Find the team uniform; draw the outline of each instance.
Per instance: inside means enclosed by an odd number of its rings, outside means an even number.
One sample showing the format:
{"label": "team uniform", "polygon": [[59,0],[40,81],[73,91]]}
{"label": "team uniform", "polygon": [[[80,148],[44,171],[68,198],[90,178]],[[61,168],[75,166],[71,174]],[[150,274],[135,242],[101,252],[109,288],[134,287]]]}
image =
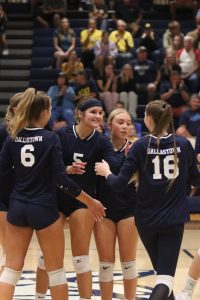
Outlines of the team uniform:
{"label": "team uniform", "polygon": [[[122,190],[132,177],[134,173],[139,172],[139,183],[136,200],[135,220],[141,238],[151,259],[154,268],[158,274],[165,274],[173,277],[175,272],[179,252],[183,234],[184,222],[189,221],[189,209],[186,197],[186,184],[188,180],[193,186],[200,185],[200,175],[197,168],[195,154],[189,141],[181,137],[176,137],[176,143],[178,159],[178,166],[175,170],[174,151],[174,140],[172,135],[160,138],[158,148],[157,137],[151,135],[143,138],[135,142],[131,148],[118,176],[112,174],[107,177],[107,184],[113,188],[116,192]],[[176,177],[171,187],[169,188],[170,180]]]}
{"label": "team uniform", "polygon": [[[13,170],[10,170],[8,176],[7,174],[8,179],[2,187],[1,186],[0,193],[0,211],[8,211],[9,203],[9,198],[13,185],[14,181],[14,177]],[[0,153],[2,149],[6,139],[8,136],[9,135],[7,130],[6,128],[6,124],[4,123],[3,122],[0,126]]]}
{"label": "team uniform", "polygon": [[62,153],[59,138],[54,134],[41,128],[24,128],[15,139],[7,138],[0,156],[0,182],[2,187],[7,177],[5,174],[8,170],[12,170],[14,167],[15,183],[10,198],[10,205],[7,218],[9,223],[19,226],[29,226],[36,230],[39,230],[45,228],[54,222],[59,218],[59,214],[57,206],[56,191],[56,184],[66,192],[68,192],[76,197],[80,194],[81,190],[67,175],[63,164]]}
{"label": "team uniform", "polygon": [[[73,174],[68,176],[71,178],[86,192],[91,196],[95,198],[96,196],[96,189],[97,177],[94,170],[95,166],[95,163],[104,159],[108,162],[112,162],[113,167],[116,167],[115,160],[113,160],[114,151],[111,143],[108,138],[104,136],[99,132],[94,129],[91,135],[84,139],[80,139],[76,131],[75,125],[74,127],[69,127],[60,129],[57,133],[60,138],[61,142],[62,149],[64,162],[65,166],[72,165],[73,162],[86,162],[85,173],[81,175]],[[64,213],[66,217],[67,217],[74,211],[80,208],[87,208],[84,204],[77,200],[72,198],[68,195],[59,192],[58,198],[60,211]],[[70,201],[66,202],[66,199]]]}
{"label": "team uniform", "polygon": [[[101,201],[101,202],[106,208],[106,218],[110,219],[114,222],[118,222],[123,219],[129,218],[134,216],[135,212],[136,192],[135,184],[131,183],[125,187],[122,191],[117,192],[113,190],[107,185],[105,180],[103,177],[99,177],[97,187],[97,199]],[[131,145],[131,143],[127,141],[123,147],[115,152],[115,158],[118,163],[118,167],[120,167],[124,161],[125,157],[125,150],[127,143]],[[118,171],[114,172],[116,175],[119,171],[119,168]]]}

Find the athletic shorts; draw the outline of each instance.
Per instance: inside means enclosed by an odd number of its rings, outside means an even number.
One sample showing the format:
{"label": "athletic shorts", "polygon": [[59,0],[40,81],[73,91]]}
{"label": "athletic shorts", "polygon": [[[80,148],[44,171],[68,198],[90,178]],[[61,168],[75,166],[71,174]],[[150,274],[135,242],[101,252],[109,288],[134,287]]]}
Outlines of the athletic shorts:
{"label": "athletic shorts", "polygon": [[66,217],[69,217],[75,210],[83,208],[86,209],[87,207],[86,205],[79,201],[74,198],[71,198],[70,196],[70,200],[68,194],[66,197],[65,193],[64,193],[58,189],[57,190],[57,195],[58,207],[59,211],[63,213]]}
{"label": "athletic shorts", "polygon": [[7,212],[8,211],[9,203],[9,198],[4,195],[0,193],[0,211],[3,211]]}
{"label": "athletic shorts", "polygon": [[106,218],[110,219],[111,220],[116,223],[120,221],[121,220],[126,219],[132,217],[134,217],[134,210],[136,209],[132,208],[127,208],[120,210],[116,211],[113,209],[111,209],[107,208],[105,212],[106,214]]}
{"label": "athletic shorts", "polygon": [[8,222],[14,225],[22,227],[30,227],[34,229],[35,230],[40,230],[45,228],[54,223],[59,217],[59,212],[57,208],[55,207],[49,207],[22,202],[21,202],[17,200],[11,201],[10,200],[10,205],[7,217]]}

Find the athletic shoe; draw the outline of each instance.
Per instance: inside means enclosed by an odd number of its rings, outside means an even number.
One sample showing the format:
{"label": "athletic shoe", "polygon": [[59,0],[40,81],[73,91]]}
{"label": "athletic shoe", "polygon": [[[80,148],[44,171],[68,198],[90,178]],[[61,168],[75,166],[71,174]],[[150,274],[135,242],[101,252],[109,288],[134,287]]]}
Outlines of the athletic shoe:
{"label": "athletic shoe", "polygon": [[175,298],[177,300],[192,300],[192,297],[190,293],[186,291],[182,291],[178,293]]}

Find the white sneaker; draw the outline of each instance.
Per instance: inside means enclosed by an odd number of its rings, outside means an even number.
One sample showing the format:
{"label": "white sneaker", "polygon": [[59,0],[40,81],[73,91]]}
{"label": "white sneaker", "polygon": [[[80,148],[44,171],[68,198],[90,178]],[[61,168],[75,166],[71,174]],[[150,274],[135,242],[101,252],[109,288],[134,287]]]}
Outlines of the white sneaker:
{"label": "white sneaker", "polygon": [[9,50],[6,48],[7,49],[3,49],[2,54],[2,55],[6,55],[5,56],[9,54]]}
{"label": "white sneaker", "polygon": [[177,300],[192,300],[192,295],[186,291],[182,291],[178,293],[175,298]]}

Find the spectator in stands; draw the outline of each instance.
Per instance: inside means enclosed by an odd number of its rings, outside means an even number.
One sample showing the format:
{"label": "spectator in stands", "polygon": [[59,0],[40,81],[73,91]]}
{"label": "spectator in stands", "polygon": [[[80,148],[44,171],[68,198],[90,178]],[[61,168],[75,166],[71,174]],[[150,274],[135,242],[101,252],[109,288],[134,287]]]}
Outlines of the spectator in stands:
{"label": "spectator in stands", "polygon": [[47,28],[52,27],[59,27],[61,18],[62,18],[65,16],[66,8],[66,4],[65,0],[44,0],[42,6],[39,7],[36,14],[36,19],[40,26]]}
{"label": "spectator in stands", "polygon": [[68,60],[68,61],[63,63],[61,67],[62,71],[63,72],[64,72],[66,77],[71,84],[73,81],[73,74],[78,73],[76,72],[84,70],[84,66],[83,64],[77,56],[77,54],[75,50],[73,50],[69,53]]}
{"label": "spectator in stands", "polygon": [[114,108],[115,110],[115,106],[119,98],[119,96],[115,89],[117,89],[116,82],[117,79],[115,74],[114,73],[114,69],[112,64],[109,64],[104,67],[104,74],[97,79],[97,85],[100,92],[100,98],[102,101],[104,105],[105,111],[107,114],[108,115]]}
{"label": "spectator in stands", "polygon": [[192,37],[194,42],[193,43],[194,48],[196,49],[200,49],[200,23],[198,24],[197,24],[195,29],[187,33],[187,36],[191,36]]}
{"label": "spectator in stands", "polygon": [[89,18],[91,18],[95,19],[97,23],[97,27],[102,30],[106,30],[107,28],[107,23],[108,15],[107,10],[108,10],[106,5],[103,0],[94,0],[92,5],[90,5],[89,10]]}
{"label": "spectator in stands", "polygon": [[161,66],[160,71],[161,76],[160,81],[160,88],[163,89],[163,86],[167,86],[168,88],[170,81],[170,75],[172,71],[176,71],[181,74],[182,72],[181,68],[177,63],[176,58],[176,54],[174,50],[169,48],[166,51],[164,60],[164,64]]}
{"label": "spectator in stands", "polygon": [[133,36],[137,36],[139,34],[140,30],[140,24],[142,17],[142,15],[139,6],[134,3],[131,3],[134,1],[128,0],[123,0],[119,2],[119,3],[116,7],[114,18],[119,20],[120,19],[126,22],[127,26],[127,29],[130,30]]}
{"label": "spectator in stands", "polygon": [[75,48],[76,42],[74,29],[73,31],[70,27],[70,26],[69,22],[67,18],[62,18],[61,21],[59,28],[55,30],[53,38],[53,42],[55,50],[54,55],[56,58],[56,65],[57,69],[61,69],[61,65],[63,61],[68,59],[70,52],[74,50]]}
{"label": "spectator in stands", "polygon": [[173,42],[173,38],[176,34],[177,35],[183,36],[183,35],[180,31],[180,23],[177,21],[172,21],[168,23],[168,27],[163,35],[163,47],[165,50],[170,47],[172,47]]}
{"label": "spectator in stands", "polygon": [[196,13],[198,8],[198,1],[194,0],[170,0],[169,2],[170,12],[172,20],[178,19],[176,17],[176,11],[183,8],[192,10],[194,17]]}
{"label": "spectator in stands", "polygon": [[129,112],[132,117],[135,118],[137,117],[136,110],[137,112],[137,107],[138,99],[136,83],[134,79],[133,70],[132,66],[129,64],[125,64],[122,69],[117,79],[117,92],[119,93],[119,97],[120,101],[124,102],[125,109]]}
{"label": "spectator in stands", "polygon": [[117,47],[115,43],[109,40],[109,33],[105,31],[102,33],[102,37],[101,40],[96,42],[94,47],[94,51],[95,59],[94,61],[95,67],[98,71],[101,76],[103,75],[104,69],[106,64],[114,64],[116,58],[118,53]]}
{"label": "spectator in stands", "polygon": [[66,122],[67,125],[72,125],[74,122],[73,111],[74,113],[74,101],[75,93],[72,87],[69,87],[68,84],[66,77],[64,73],[60,72],[57,77],[57,84],[50,87],[47,93],[48,95],[51,99],[52,108],[51,117],[49,121],[49,125],[50,129],[55,130],[58,126],[56,123],[61,120]]}
{"label": "spectator in stands", "polygon": [[188,104],[190,99],[189,93],[187,88],[185,85],[180,73],[176,71],[172,71],[170,77],[170,81],[169,86],[166,85],[161,88],[160,93],[160,98],[163,100],[167,101],[172,107],[172,111],[175,123],[175,127],[179,126],[178,125],[179,118],[182,112],[186,110]]}
{"label": "spectator in stands", "polygon": [[198,76],[199,70],[200,54],[200,50],[196,49],[193,48],[193,38],[190,36],[185,36],[184,39],[184,45],[182,49],[178,50],[176,54],[177,60],[182,70],[182,77],[185,81],[188,86],[191,93],[198,93],[199,91],[199,74]]}
{"label": "spectator in stands", "polygon": [[180,115],[179,126],[176,132],[176,134],[190,139],[193,140],[193,144],[194,146],[194,142],[197,132],[197,130],[200,126],[200,95],[196,94],[193,94],[191,97],[189,104],[189,109],[185,111]]}
{"label": "spectator in stands", "polygon": [[0,3],[0,46],[2,50],[2,55],[7,55],[9,54],[8,47],[6,31],[7,23],[7,16],[2,5]]}
{"label": "spectator in stands", "polygon": [[112,31],[109,37],[110,41],[114,42],[116,45],[118,50],[117,63],[117,64],[119,68],[132,57],[132,50],[134,46],[134,42],[132,36],[129,31],[126,30],[126,23],[122,20],[118,20],[117,23],[117,30]]}
{"label": "spectator in stands", "polygon": [[142,46],[141,46],[137,49],[136,54],[137,52],[137,58],[130,61],[130,63],[133,69],[134,77],[136,84],[137,84],[138,92],[141,93],[145,94],[145,99],[148,93],[149,85],[151,82],[150,88],[152,93],[152,89],[154,85],[154,91],[156,92],[160,79],[160,73],[156,65],[153,61],[147,59],[148,54],[147,51],[146,47]]}
{"label": "spectator in stands", "polygon": [[98,89],[94,80],[92,79],[88,79],[88,78],[87,74],[83,71],[79,71],[75,74],[74,78],[75,88],[75,95],[76,93],[75,100],[77,102],[81,100],[81,99],[85,97],[89,97],[98,98]]}
{"label": "spectator in stands", "polygon": [[161,64],[162,58],[161,50],[159,48],[158,42],[158,38],[156,38],[156,35],[151,24],[150,23],[146,23],[144,27],[144,31],[140,39],[139,45],[141,46],[145,46],[147,50],[148,54],[148,58],[154,61],[158,66]]}
{"label": "spectator in stands", "polygon": [[[184,36],[180,35],[175,35],[172,40],[172,47],[171,47],[175,52],[181,49],[182,47],[183,49],[183,40]],[[167,47],[166,51],[168,49]]]}
{"label": "spectator in stands", "polygon": [[83,30],[80,35],[80,39],[82,46],[82,61],[85,67],[87,68],[91,68],[93,67],[94,53],[94,47],[96,42],[100,40],[101,40],[102,32],[102,31],[96,28],[96,21],[93,19],[89,19],[88,26],[88,28]]}

